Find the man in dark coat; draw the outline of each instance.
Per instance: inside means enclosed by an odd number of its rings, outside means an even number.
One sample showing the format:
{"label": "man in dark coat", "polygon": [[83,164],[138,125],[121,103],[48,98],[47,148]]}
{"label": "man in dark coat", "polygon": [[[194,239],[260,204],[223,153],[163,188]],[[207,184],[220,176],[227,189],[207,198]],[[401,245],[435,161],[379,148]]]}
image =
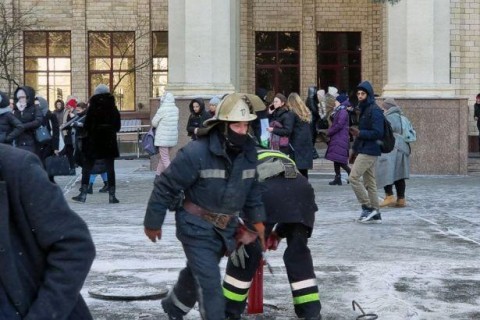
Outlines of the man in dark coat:
{"label": "man in dark coat", "polygon": [[[375,173],[375,164],[381,153],[379,140],[383,139],[384,131],[384,117],[383,112],[376,103],[372,85],[368,81],[364,81],[357,86],[357,95],[359,103],[360,113],[359,124],[358,128],[351,127],[350,132],[355,139],[354,143],[352,147],[353,151],[349,161],[353,164],[349,178],[350,183],[355,194],[362,207],[362,211],[358,221],[362,223],[381,223],[381,218],[377,193]],[[355,161],[352,160],[356,154]]]}
{"label": "man in dark coat", "polygon": [[[294,162],[285,155],[277,151],[266,150],[259,152],[258,158],[261,162],[258,166],[259,180],[263,188],[262,200],[264,204],[267,217],[266,223],[267,249],[276,250],[281,238],[287,238],[287,247],[283,256],[292,293],[294,308],[297,316],[303,319],[315,320],[320,319],[320,313],[321,307],[311,253],[308,247],[308,239],[312,233],[317,208],[314,191],[307,179],[297,171]],[[226,320],[241,319],[241,314],[245,308],[247,296],[253,278],[262,257],[262,249],[258,242],[239,248],[229,259],[223,284],[223,290],[226,301]],[[271,230],[276,223],[275,231]]]}
{"label": "man in dark coat", "polygon": [[476,102],[474,105],[474,120],[475,120],[477,124],[477,128],[479,132],[479,140],[478,138],[479,146],[479,153],[480,151],[480,92],[476,97]]}
{"label": "man in dark coat", "polygon": [[318,153],[315,147],[317,136],[317,123],[320,118],[319,113],[318,107],[317,86],[310,86],[308,89],[308,93],[307,98],[305,103],[311,113],[312,117],[310,124],[311,134],[312,138],[313,154],[313,159],[318,159],[319,157]]}
{"label": "man in dark coat", "polygon": [[[256,171],[256,153],[254,142],[247,133],[250,121],[255,119],[254,110],[250,108],[253,100],[263,107],[261,100],[257,96],[236,93],[226,96],[217,107],[215,116],[204,123],[209,129],[208,135],[199,137],[182,148],[166,170],[155,179],[154,188],[149,200],[144,220],[145,234],[153,242],[161,238],[162,233],[161,229],[168,209],[175,210],[177,237],[181,242],[187,259],[187,266],[180,271],[178,280],[168,297],[162,300],[162,307],[171,319],[180,320],[198,302],[202,318],[208,320],[223,320],[225,307],[222,291],[219,264],[222,257],[228,252],[232,252],[236,246],[234,236],[238,223],[237,216],[241,210],[263,240],[263,223],[265,216]],[[183,192],[185,197],[182,205],[177,203]]]}
{"label": "man in dark coat", "polygon": [[120,201],[115,197],[116,189],[114,162],[115,158],[119,157],[119,151],[117,141],[117,132],[119,132],[121,127],[121,121],[120,114],[116,106],[115,99],[113,95],[109,92],[109,88],[105,84],[101,84],[96,87],[93,97],[91,97],[84,124],[84,129],[87,138],[82,140],[82,151],[85,155],[84,164],[82,168],[82,183],[80,195],[71,198],[75,201],[85,202],[89,183],[90,175],[96,159],[104,159],[107,173],[109,188],[109,203],[117,203]]}
{"label": "man in dark coat", "polygon": [[16,320],[25,319],[67,319],[84,320],[93,319],[80,293],[85,279],[89,271],[95,255],[95,248],[86,224],[78,215],[69,208],[59,187],[50,182],[38,158],[27,151],[0,144],[0,319]]}

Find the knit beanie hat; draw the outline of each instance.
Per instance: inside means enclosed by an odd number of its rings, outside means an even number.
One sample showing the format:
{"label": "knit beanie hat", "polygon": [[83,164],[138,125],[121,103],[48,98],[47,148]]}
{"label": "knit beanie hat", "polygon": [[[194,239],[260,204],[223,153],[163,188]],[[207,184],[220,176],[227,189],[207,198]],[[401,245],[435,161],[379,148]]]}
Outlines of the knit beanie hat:
{"label": "knit beanie hat", "polygon": [[348,96],[345,94],[344,93],[340,94],[340,95],[336,97],[336,99],[340,104],[346,101],[347,99],[348,101]]}
{"label": "knit beanie hat", "polygon": [[68,100],[66,104],[68,106],[74,109],[77,107],[77,102],[76,100],[72,98],[73,99]]}
{"label": "knit beanie hat", "polygon": [[335,87],[332,86],[328,87],[328,93],[334,97],[335,99],[338,95],[338,89]]}
{"label": "knit beanie hat", "polygon": [[219,96],[215,96],[211,98],[209,102],[210,105],[215,105],[215,106],[219,104],[220,102],[220,98]]}
{"label": "knit beanie hat", "polygon": [[107,85],[103,84],[99,84],[95,89],[94,91],[94,95],[109,93],[110,93],[109,87]]}
{"label": "knit beanie hat", "polygon": [[387,110],[391,108],[392,107],[398,106],[397,105],[394,99],[392,98],[388,98],[384,100],[383,104],[383,108]]}
{"label": "knit beanie hat", "polygon": [[0,108],[4,108],[9,106],[9,99],[8,97],[4,92],[0,91]]}

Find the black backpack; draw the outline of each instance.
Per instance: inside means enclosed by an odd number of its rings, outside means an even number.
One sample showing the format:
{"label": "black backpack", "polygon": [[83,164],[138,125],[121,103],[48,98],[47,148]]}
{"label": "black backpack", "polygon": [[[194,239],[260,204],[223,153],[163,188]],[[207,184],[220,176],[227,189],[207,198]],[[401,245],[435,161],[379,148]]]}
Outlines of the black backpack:
{"label": "black backpack", "polygon": [[[390,123],[385,117],[382,113],[383,120],[384,132],[383,138],[379,140],[378,141],[380,145],[380,149],[382,153],[389,153],[394,149],[395,143],[395,138],[393,130]],[[370,127],[372,127],[372,108],[379,108],[376,106],[370,106],[369,111]]]}

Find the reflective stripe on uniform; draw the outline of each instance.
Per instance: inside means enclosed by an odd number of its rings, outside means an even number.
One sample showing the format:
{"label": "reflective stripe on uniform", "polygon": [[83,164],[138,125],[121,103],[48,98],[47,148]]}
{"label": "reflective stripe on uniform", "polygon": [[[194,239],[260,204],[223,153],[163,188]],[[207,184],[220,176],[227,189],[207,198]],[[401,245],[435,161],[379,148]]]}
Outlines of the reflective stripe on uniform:
{"label": "reflective stripe on uniform", "polygon": [[317,293],[312,293],[310,294],[303,295],[301,296],[293,297],[293,301],[294,305],[297,305],[306,303],[319,301],[319,294]]}
{"label": "reflective stripe on uniform", "polygon": [[310,287],[316,287],[317,285],[316,279],[308,279],[306,280],[300,281],[293,283],[290,284],[291,288],[291,291],[304,289]]}
{"label": "reflective stripe on uniform", "polygon": [[242,175],[242,179],[247,179],[256,177],[255,176],[256,170],[254,169],[249,169],[247,170],[243,170]]}
{"label": "reflective stripe on uniform", "polygon": [[180,301],[175,294],[173,290],[172,289],[170,296],[171,299],[174,305],[184,312],[187,313],[191,310],[191,308],[185,305],[181,302]]}
{"label": "reflective stripe on uniform", "polygon": [[281,158],[288,160],[294,164],[296,163],[289,157],[283,153],[282,152],[264,151],[262,152],[258,152],[257,158],[258,160],[262,160],[268,157]]}
{"label": "reflective stripe on uniform", "polygon": [[242,281],[234,278],[232,276],[226,275],[225,274],[224,281],[225,282],[231,285],[236,288],[243,289],[249,289],[251,285],[251,281],[249,282]]}
{"label": "reflective stripe on uniform", "polygon": [[200,170],[200,177],[203,178],[221,178],[225,179],[226,177],[226,172],[225,170],[217,169],[207,169],[203,170]]}
{"label": "reflective stripe on uniform", "polygon": [[241,302],[246,300],[247,296],[248,296],[248,292],[244,294],[237,294],[223,287],[223,293],[224,297],[233,301]]}

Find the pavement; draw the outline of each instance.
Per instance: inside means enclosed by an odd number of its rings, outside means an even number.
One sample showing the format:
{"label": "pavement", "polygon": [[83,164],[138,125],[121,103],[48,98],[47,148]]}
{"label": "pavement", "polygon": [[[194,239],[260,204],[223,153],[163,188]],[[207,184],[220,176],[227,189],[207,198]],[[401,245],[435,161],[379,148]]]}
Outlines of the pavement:
{"label": "pavement", "polygon": [[[309,243],[312,252],[321,298],[323,320],[355,319],[363,313],[358,309],[352,310],[352,300],[356,301],[366,313],[374,313],[382,320],[411,319],[480,319],[480,176],[413,176],[407,182],[407,207],[399,209],[382,209],[383,224],[363,225],[354,221],[359,215],[360,209],[350,185],[328,186],[333,174],[324,170],[312,170],[310,180],[315,190],[318,207],[314,232]],[[141,293],[154,289],[170,289],[175,282],[179,270],[185,266],[185,258],[179,242],[175,237],[174,213],[169,213],[164,226],[162,241],[151,243],[144,234],[142,224],[147,202],[153,186],[154,172],[149,171],[149,160],[116,160],[118,204],[108,204],[108,195],[97,192],[103,185],[99,176],[96,182],[93,195],[88,195],[86,204],[74,203],[70,198],[78,193],[79,177],[58,177],[57,181],[70,205],[88,224],[96,245],[97,255],[82,291],[95,319],[101,320],[142,319],[167,319],[160,305],[160,300],[130,301],[113,301],[97,299],[89,295],[90,290],[116,289],[130,294]],[[295,319],[290,290],[282,259],[282,255],[286,245],[284,240],[277,251],[268,252],[268,258],[275,274],[264,271],[264,313],[260,315],[245,315],[245,319]],[[184,319],[200,319],[199,310],[195,308]],[[221,263],[223,272],[226,262],[224,258]]]}

